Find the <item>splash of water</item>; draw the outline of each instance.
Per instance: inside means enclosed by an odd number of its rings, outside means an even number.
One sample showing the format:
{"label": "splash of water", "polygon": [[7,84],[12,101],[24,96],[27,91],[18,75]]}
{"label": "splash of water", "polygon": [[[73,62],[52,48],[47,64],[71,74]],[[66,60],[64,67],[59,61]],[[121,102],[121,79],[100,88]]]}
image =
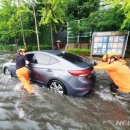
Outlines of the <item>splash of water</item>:
{"label": "splash of water", "polygon": [[101,99],[102,98],[105,102],[106,101],[112,102],[119,103],[124,106],[127,106],[127,102],[124,100],[126,100],[126,96],[117,96],[113,97],[113,96],[108,88],[104,88],[103,87],[101,84],[100,88],[103,88],[102,90],[94,92],[99,95]]}
{"label": "splash of water", "polygon": [[15,91],[21,91],[23,86],[21,83],[19,83],[15,85],[14,90]]}

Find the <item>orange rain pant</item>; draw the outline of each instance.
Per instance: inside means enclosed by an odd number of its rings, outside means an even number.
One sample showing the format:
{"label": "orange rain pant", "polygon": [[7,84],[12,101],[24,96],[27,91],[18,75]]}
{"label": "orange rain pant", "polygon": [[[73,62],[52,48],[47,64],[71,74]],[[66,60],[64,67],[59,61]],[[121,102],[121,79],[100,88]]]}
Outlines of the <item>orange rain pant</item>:
{"label": "orange rain pant", "polygon": [[33,89],[31,85],[30,86],[29,72],[28,68],[24,67],[21,68],[17,70],[16,69],[16,73],[19,79],[24,86],[24,87],[29,93],[33,93]]}

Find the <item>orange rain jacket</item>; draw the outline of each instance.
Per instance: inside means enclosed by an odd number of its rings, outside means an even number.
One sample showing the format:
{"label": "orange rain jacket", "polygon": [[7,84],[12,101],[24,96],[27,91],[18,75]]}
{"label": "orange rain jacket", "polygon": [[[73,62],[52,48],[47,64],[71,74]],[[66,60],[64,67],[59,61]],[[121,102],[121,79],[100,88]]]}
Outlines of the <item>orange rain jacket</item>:
{"label": "orange rain jacket", "polygon": [[129,67],[125,65],[125,63],[119,60],[120,61],[115,61],[110,64],[108,62],[104,63],[105,62],[100,63],[95,66],[94,67],[95,70],[104,70],[108,71],[108,73],[110,77],[113,81],[119,88],[119,90],[122,92],[126,92],[124,93],[130,92],[130,71]]}

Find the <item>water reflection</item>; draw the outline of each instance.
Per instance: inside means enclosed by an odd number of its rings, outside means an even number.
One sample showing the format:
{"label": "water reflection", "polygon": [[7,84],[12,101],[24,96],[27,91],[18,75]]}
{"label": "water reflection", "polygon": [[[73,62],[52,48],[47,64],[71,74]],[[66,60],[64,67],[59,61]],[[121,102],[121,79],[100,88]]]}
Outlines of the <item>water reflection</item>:
{"label": "water reflection", "polygon": [[[117,121],[130,121],[130,106],[129,104],[130,100],[130,96],[119,96],[115,98],[110,94],[109,87],[109,78],[105,72],[100,72],[102,73],[97,73],[97,81],[95,90],[89,95],[85,97],[77,97],[65,96],[59,95],[49,91],[45,87],[41,88],[36,84],[32,84],[36,92],[36,96],[30,96],[26,91],[22,89],[22,85],[20,83],[17,78],[12,78],[1,73],[0,76],[0,130],[58,130],[114,130],[129,130],[130,125],[125,126],[117,124]],[[8,54],[4,60],[0,59],[4,63],[10,58]],[[2,72],[2,68],[0,66],[0,72]]]}

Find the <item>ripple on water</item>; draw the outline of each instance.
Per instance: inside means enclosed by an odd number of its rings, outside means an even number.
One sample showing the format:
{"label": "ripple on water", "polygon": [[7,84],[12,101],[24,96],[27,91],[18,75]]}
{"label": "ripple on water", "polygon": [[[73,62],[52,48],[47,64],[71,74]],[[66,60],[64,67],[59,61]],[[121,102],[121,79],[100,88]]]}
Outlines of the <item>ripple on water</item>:
{"label": "ripple on water", "polygon": [[[98,91],[94,92],[100,96],[100,98],[101,98],[105,101],[114,102],[118,103],[126,107],[128,105],[126,101],[126,99],[130,98],[130,96],[129,95],[125,96],[117,96],[113,97],[109,89],[108,88],[104,88],[105,89],[102,89]],[[103,88],[102,86],[100,87]]]}
{"label": "ripple on water", "polygon": [[37,123],[37,122],[30,120],[26,119],[25,121],[0,121],[0,129],[5,130],[41,130],[41,127],[40,129]]}

